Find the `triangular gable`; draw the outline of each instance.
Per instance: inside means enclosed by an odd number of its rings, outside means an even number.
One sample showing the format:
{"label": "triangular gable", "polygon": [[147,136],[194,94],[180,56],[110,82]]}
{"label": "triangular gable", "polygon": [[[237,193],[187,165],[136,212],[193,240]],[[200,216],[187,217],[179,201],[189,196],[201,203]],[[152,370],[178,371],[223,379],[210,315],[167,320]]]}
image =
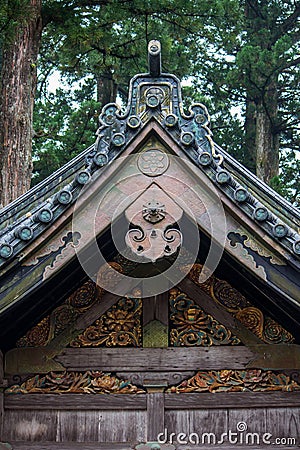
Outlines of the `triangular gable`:
{"label": "triangular gable", "polygon": [[[274,308],[278,317],[282,314],[285,324],[298,326],[300,322],[299,299],[299,253],[300,239],[297,229],[299,225],[299,212],[244,169],[213,142],[209,128],[209,114],[202,104],[192,105],[187,115],[183,112],[180,83],[173,75],[159,73],[155,75],[151,70],[149,74],[137,75],[131,82],[127,109],[123,113],[114,103],[103,107],[96,143],[48,179],[1,211],[0,277],[2,284],[0,291],[0,319],[2,324],[16,320],[7,332],[12,333],[14,327],[28,318],[30,322],[52,308],[84,279],[86,270],[84,260],[91,259],[93,266],[94,258],[86,257],[95,239],[105,257],[110,259],[116,252],[110,228],[114,219],[120,224],[141,230],[141,224],[151,231],[153,217],[144,220],[138,198],[149,195],[149,205],[152,200],[150,193],[154,185],[169,197],[167,208],[173,209],[172,200],[182,211],[182,217],[173,216],[174,223],[168,222],[164,228],[164,218],[155,222],[153,236],[148,234],[148,245],[156,233],[162,237],[166,251],[157,254],[168,263],[168,256],[174,255],[183,242],[174,247],[169,228],[174,225],[172,233],[182,238],[190,252],[189,239],[198,237],[198,226],[203,240],[225,248],[225,255],[220,254],[221,263],[230,268],[228,275],[230,280],[236,277],[242,290],[253,289],[254,296],[264,302],[267,310]],[[179,229],[185,219],[194,223],[193,233],[185,237]],[[125,211],[135,207],[141,216],[138,223],[134,223]],[[131,249],[140,238],[134,235],[133,240],[121,238]],[[88,218],[94,215],[98,207],[94,228],[89,229]],[[139,243],[134,252],[146,255],[144,246]]]}

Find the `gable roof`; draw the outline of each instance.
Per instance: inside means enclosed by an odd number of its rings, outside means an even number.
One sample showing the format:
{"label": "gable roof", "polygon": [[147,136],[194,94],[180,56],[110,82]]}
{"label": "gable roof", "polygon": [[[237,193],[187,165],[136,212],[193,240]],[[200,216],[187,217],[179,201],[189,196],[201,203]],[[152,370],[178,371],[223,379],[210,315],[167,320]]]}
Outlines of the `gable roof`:
{"label": "gable roof", "polygon": [[[202,186],[202,193],[211,192],[213,187],[232,220],[241,223],[227,234],[227,251],[235,253],[235,262],[244,270],[248,270],[246,277],[254,276],[252,283],[263,296],[274,298],[279,310],[285,309],[287,315],[299,324],[300,308],[299,272],[300,268],[300,212],[230,156],[213,141],[209,126],[209,113],[203,104],[193,104],[186,115],[183,109],[180,82],[174,75],[160,73],[160,45],[155,41],[149,44],[149,73],[135,76],[130,82],[128,105],[123,113],[116,104],[108,104],[102,110],[96,142],[90,147],[38,185],[0,211],[0,302],[0,318],[6,319],[7,310],[16,311],[15,307],[24,298],[30,298],[44,286],[46,278],[37,275],[37,269],[47,258],[76,245],[76,235],[66,224],[81,194],[89,198],[103,185],[110,176],[117,173],[124,165],[121,156],[136,153],[151,138],[161,142],[166,151],[181,157],[183,166],[193,173],[195,182]],[[61,273],[72,261],[73,254],[56,269],[50,272],[49,279]],[[99,232],[103,248],[107,243],[109,216]],[[268,251],[257,244],[249,241],[249,229],[259,242],[267,245]],[[38,263],[32,263],[37,249],[41,249]],[[267,274],[261,276],[259,269],[262,265]],[[51,282],[54,290],[58,279]],[[53,249],[45,250],[45,242]],[[280,304],[284,298],[286,304]]]}

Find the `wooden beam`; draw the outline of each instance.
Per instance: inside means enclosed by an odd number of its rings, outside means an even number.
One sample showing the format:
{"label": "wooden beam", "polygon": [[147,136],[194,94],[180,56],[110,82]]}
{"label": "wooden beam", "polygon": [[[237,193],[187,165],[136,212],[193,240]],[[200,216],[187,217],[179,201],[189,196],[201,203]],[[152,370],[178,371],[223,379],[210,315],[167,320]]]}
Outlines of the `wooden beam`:
{"label": "wooden beam", "polygon": [[22,395],[6,394],[4,396],[4,410],[15,410],[19,409],[24,410],[107,410],[145,410],[147,406],[145,394],[88,394],[74,394],[68,393],[59,395],[54,394],[31,393]]}
{"label": "wooden beam", "polygon": [[[227,450],[246,450],[247,447],[243,446],[229,445],[231,446],[217,445],[213,445],[213,448],[210,444],[210,447],[214,449]],[[259,445],[259,446],[259,450],[267,450],[276,449],[278,450],[279,446],[277,445],[271,445],[263,446]],[[176,445],[176,450],[187,450],[187,446],[185,445]],[[295,450],[295,446],[292,447],[283,445],[285,446],[282,446],[282,449],[287,450]],[[201,446],[201,447],[192,445],[194,446],[190,447],[194,450],[202,450],[206,447]],[[258,447],[253,447],[251,446],[250,448],[254,449],[258,448]]]}
{"label": "wooden beam", "polygon": [[0,349],[0,387],[4,386],[3,385],[4,377],[4,366],[3,355]]}
{"label": "wooden beam", "polygon": [[157,439],[158,434],[164,429],[164,395],[161,391],[147,394],[147,441],[149,442],[158,440]]}
{"label": "wooden beam", "polygon": [[295,370],[300,370],[300,346],[295,344],[257,344],[249,347],[257,356],[249,363],[247,367],[256,368],[264,368],[272,370],[290,369]]}
{"label": "wooden beam", "polygon": [[0,392],[0,440],[1,442],[3,432],[3,428],[4,414],[4,396],[3,392]]}
{"label": "wooden beam", "polygon": [[299,391],[287,392],[271,392],[224,392],[212,394],[213,393],[186,393],[176,394],[171,393],[165,394],[165,409],[173,410],[196,409],[246,408],[273,408],[300,407],[300,398]]}
{"label": "wooden beam", "polygon": [[160,348],[67,348],[59,355],[54,359],[68,370],[95,370],[125,372],[155,372],[164,371],[168,372],[177,371],[181,372],[186,371],[206,370],[215,369],[244,369],[253,359],[256,355],[252,351],[245,347],[223,346],[214,346],[216,347],[186,348],[176,347]]}
{"label": "wooden beam", "polygon": [[31,449],[42,450],[133,450],[135,443],[112,443],[90,442],[31,442],[13,441],[11,443],[13,450],[27,450]]}

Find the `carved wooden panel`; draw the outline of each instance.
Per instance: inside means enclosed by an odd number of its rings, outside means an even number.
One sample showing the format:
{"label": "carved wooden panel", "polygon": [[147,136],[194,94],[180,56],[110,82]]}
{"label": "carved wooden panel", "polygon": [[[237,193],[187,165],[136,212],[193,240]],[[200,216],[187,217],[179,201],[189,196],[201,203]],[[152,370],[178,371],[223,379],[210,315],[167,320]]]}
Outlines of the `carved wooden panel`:
{"label": "carved wooden panel", "polygon": [[60,373],[50,372],[44,376],[40,375],[35,375],[19,385],[15,384],[4,391],[8,394],[48,393],[53,393],[57,394],[70,393],[95,394],[105,394],[109,393],[120,394],[135,394],[144,393],[144,390],[132,384],[127,380],[122,380],[108,373],[94,371],[78,372],[68,372],[67,371]]}
{"label": "carved wooden panel", "polygon": [[[195,302],[176,288],[171,289],[168,296],[164,296],[158,299],[169,304],[169,346],[190,346],[237,345],[241,343],[238,337],[231,332],[230,328],[216,319],[201,308],[201,291],[209,295],[212,301],[226,309],[226,311],[237,319],[256,336],[267,344],[280,344],[291,343],[295,340],[291,333],[286,330],[274,320],[266,315],[226,281],[219,279],[213,275],[204,283],[199,283],[199,275],[202,268],[201,264],[195,264],[190,272],[189,277],[197,286],[199,293],[200,305]],[[143,347],[143,331],[142,318],[143,300],[129,296],[121,299],[106,312],[92,323],[74,340],[70,343],[70,347]],[[35,347],[46,346],[80,316],[100,302],[103,292],[93,281],[89,280],[50,314],[43,319],[20,339],[16,342],[18,347]],[[118,257],[118,262],[111,263],[117,271],[128,273],[132,268],[125,258]],[[151,335],[146,338],[152,342]]]}
{"label": "carved wooden panel", "polygon": [[104,314],[91,325],[73,341],[70,343],[70,347],[97,347],[104,346],[108,347],[125,346],[129,346],[138,347],[142,345],[142,331],[141,327],[142,307],[142,300],[137,298],[122,298]]}
{"label": "carved wooden panel", "polygon": [[230,285],[227,281],[219,279],[213,275],[206,281],[203,283],[199,283],[199,276],[203,266],[199,264],[195,264],[189,274],[189,278],[195,283],[217,303],[221,304],[230,313],[234,316],[246,327],[264,342],[269,344],[290,343],[294,342],[295,340],[294,336],[273,319],[264,315],[262,311],[258,308],[253,306],[249,300],[243,296],[240,292]]}
{"label": "carved wooden panel", "polygon": [[237,345],[241,342],[237,337],[233,335],[229,329],[220,323],[207,313],[185,294],[175,288],[170,291],[170,346],[200,346],[223,345]]}
{"label": "carved wooden panel", "polygon": [[174,393],[205,392],[217,393],[222,392],[247,392],[252,391],[256,392],[269,391],[300,391],[300,385],[287,374],[270,371],[257,370],[253,369],[249,369],[247,370],[232,370],[210,371],[201,371],[192,377],[182,382],[177,386],[172,386],[169,390]]}

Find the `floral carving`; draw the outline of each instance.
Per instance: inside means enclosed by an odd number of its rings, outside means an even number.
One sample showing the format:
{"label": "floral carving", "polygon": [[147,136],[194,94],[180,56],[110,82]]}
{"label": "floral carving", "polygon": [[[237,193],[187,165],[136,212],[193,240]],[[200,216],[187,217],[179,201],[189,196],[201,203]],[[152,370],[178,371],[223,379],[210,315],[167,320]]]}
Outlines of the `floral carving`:
{"label": "floral carving", "polygon": [[19,339],[16,344],[17,347],[31,347],[46,346],[52,339],[63,331],[74,320],[85,311],[92,307],[99,299],[99,292],[95,283],[91,280],[86,282],[69,297],[65,301],[62,305],[54,309],[52,313],[44,318],[39,323],[26,333],[26,335]]}
{"label": "floral carving", "polygon": [[90,326],[69,345],[72,347],[91,347],[106,346],[110,347],[115,346],[132,346],[136,347],[141,345],[142,334],[141,329],[141,323],[142,303],[141,299],[133,298],[123,298],[115,305],[114,305],[104,314]]}
{"label": "floral carving", "polygon": [[202,265],[198,264],[195,264],[189,274],[189,278],[193,280],[203,291],[210,295],[215,302],[220,304],[227,309],[226,310],[232,314],[246,327],[250,330],[265,343],[275,344],[278,343],[292,343],[295,339],[293,335],[286,330],[279,324],[268,316],[264,316],[263,312],[259,308],[255,307],[238,291],[227,282],[219,279],[213,275],[204,283],[199,283],[199,275],[202,269]]}
{"label": "floral carving", "polygon": [[167,154],[163,152],[158,149],[150,149],[140,154],[138,161],[138,166],[141,172],[149,176],[155,176],[160,175],[165,172],[168,167],[169,163],[169,159]]}
{"label": "floral carving", "polygon": [[252,391],[256,392],[261,391],[296,391],[300,390],[300,385],[289,376],[282,373],[276,373],[271,371],[253,370],[239,370],[203,371],[199,372],[191,378],[182,382],[178,386],[174,386],[169,389],[170,392],[178,393],[199,392],[210,392],[214,393],[223,392],[231,392]]}
{"label": "floral carving", "polygon": [[11,394],[44,393],[55,393],[59,394],[64,393],[106,394],[108,393],[129,394],[135,394],[144,393],[143,389],[140,389],[126,380],[122,380],[110,374],[96,371],[78,372],[68,372],[66,371],[61,373],[51,372],[44,376],[37,375],[28,379],[20,385],[13,385],[4,392]]}
{"label": "floral carving", "polygon": [[174,346],[200,346],[223,345],[236,345],[241,342],[237,337],[232,335],[231,331],[221,324],[197,305],[183,293],[173,288],[170,292],[170,343]]}

